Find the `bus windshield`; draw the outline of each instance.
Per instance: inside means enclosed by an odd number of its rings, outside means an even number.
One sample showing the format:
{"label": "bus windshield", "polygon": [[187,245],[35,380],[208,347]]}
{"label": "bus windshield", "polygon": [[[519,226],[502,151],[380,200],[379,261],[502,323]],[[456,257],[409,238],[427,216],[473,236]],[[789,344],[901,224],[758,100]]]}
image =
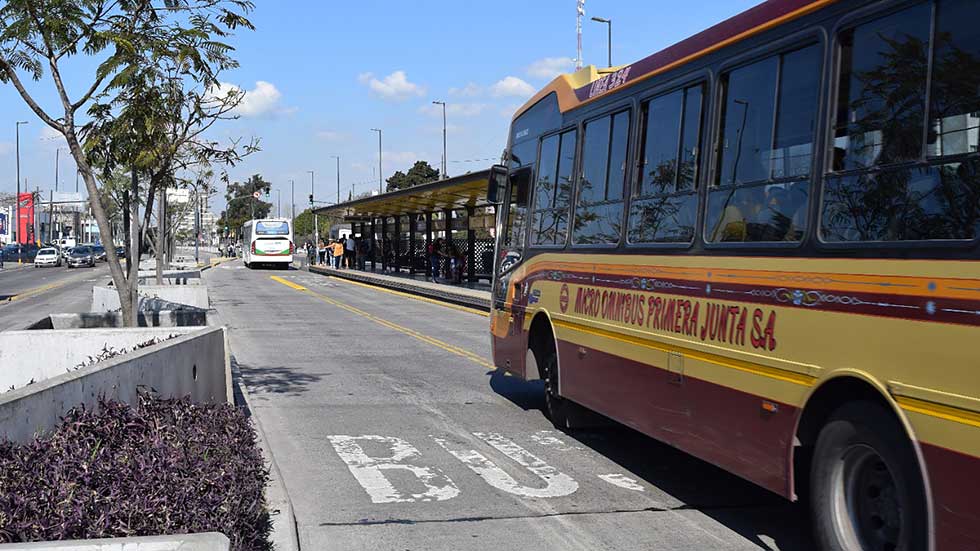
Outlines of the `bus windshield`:
{"label": "bus windshield", "polygon": [[257,221],[255,227],[255,233],[258,235],[289,235],[289,227],[287,222],[281,221]]}

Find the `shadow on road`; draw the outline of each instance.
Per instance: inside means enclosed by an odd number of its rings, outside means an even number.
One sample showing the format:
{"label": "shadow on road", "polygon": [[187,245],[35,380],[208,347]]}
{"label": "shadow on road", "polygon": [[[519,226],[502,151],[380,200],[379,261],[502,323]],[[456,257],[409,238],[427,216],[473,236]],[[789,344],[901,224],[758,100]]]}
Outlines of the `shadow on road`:
{"label": "shadow on road", "polygon": [[232,356],[231,361],[233,377],[238,378],[246,384],[250,393],[255,394],[270,393],[297,396],[307,391],[309,386],[323,379],[321,375],[307,373],[283,366],[276,367],[274,366],[255,368],[240,363]]}
{"label": "shadow on road", "polygon": [[[613,461],[649,484],[669,494],[684,504],[676,510],[697,510],[732,530],[762,549],[774,549],[762,536],[768,537],[775,545],[775,550],[812,550],[809,525],[804,506],[787,501],[730,473],[611,420],[609,428],[582,430],[562,430],[565,436]],[[512,376],[505,376],[502,370],[488,371],[490,387],[498,394],[525,410],[542,410],[544,406],[543,381],[524,381]]]}

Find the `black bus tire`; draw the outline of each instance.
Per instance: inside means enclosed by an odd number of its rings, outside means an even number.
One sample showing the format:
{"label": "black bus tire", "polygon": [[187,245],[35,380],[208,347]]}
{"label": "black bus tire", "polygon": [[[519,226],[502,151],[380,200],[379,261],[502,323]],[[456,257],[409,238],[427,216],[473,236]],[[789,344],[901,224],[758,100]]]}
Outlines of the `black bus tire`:
{"label": "black bus tire", "polygon": [[896,418],[881,405],[866,400],[841,406],[821,430],[815,446],[810,477],[810,507],[817,550],[826,551],[874,550],[915,551],[928,549],[929,534],[925,488],[917,458],[911,441]]}

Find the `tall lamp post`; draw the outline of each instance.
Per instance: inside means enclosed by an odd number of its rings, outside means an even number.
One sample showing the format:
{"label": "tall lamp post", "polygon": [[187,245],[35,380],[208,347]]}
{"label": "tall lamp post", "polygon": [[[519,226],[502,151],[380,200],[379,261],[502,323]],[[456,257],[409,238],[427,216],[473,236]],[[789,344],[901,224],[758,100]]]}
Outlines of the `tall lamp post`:
{"label": "tall lamp post", "polygon": [[281,190],[277,188],[276,190],[277,192],[277,218],[281,218]]}
{"label": "tall lamp post", "polygon": [[379,182],[379,194],[383,193],[382,182],[383,177],[382,174],[382,130],[380,129],[374,128],[370,130],[378,132],[379,156],[379,168],[378,172]]}
{"label": "tall lamp post", "polygon": [[336,160],[336,164],[337,198],[337,204],[339,204],[341,200],[340,199],[340,166],[339,162],[340,160],[340,156],[331,156]]}
{"label": "tall lamp post", "polygon": [[611,18],[592,17],[591,19],[596,22],[603,23],[607,24],[607,37],[608,41],[607,46],[607,55],[608,67],[612,67],[611,56],[611,33],[612,33],[611,29],[612,23]]}
{"label": "tall lamp post", "polygon": [[[21,184],[20,175],[19,139],[19,126],[23,124],[28,124],[28,121],[17,121],[15,125],[16,145],[16,178],[17,180],[15,201],[16,209],[14,227],[15,242],[20,244],[23,237],[20,233],[20,182]],[[18,255],[18,263],[21,262],[19,253]]]}
{"label": "tall lamp post", "polygon": [[294,222],[296,217],[295,212],[295,184],[294,180],[290,180],[291,188],[291,208],[290,212],[291,218]]}
{"label": "tall lamp post", "polygon": [[55,178],[55,191],[57,192],[59,188],[60,173],[59,169],[59,165],[60,151],[67,149],[60,147],[56,149],[56,155]]}
{"label": "tall lamp post", "polygon": [[443,122],[443,143],[442,172],[441,179],[446,179],[447,177],[447,130],[446,107],[446,102],[442,101],[432,101],[433,104],[442,106]]}

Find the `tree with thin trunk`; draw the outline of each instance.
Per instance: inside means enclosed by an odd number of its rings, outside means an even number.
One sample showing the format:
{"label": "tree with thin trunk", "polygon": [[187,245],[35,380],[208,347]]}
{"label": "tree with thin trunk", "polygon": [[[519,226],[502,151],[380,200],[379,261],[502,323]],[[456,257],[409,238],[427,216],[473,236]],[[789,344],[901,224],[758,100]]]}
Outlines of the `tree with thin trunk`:
{"label": "tree with thin trunk", "polygon": [[[176,89],[199,90],[193,94],[203,97],[216,97],[208,91],[218,88],[217,73],[235,66],[231,46],[223,42],[238,28],[253,28],[246,16],[254,6],[249,0],[8,0],[0,9],[0,81],[11,84],[38,118],[65,138],[88,192],[92,211],[104,240],[113,283],[119,294],[125,324],[135,326],[138,320],[135,305],[139,247],[132,251],[134,261],[127,279],[115,250],[108,214],[96,172],[97,168],[109,174],[120,166],[128,166],[136,183],[140,171],[166,161],[158,148],[174,144],[160,139],[175,127],[159,120],[161,103],[171,101],[170,106],[192,104],[175,102],[184,95]],[[46,106],[38,101],[40,86],[27,87],[28,78],[51,87],[57,99],[56,106]],[[85,78],[66,83],[62,74],[94,61],[97,68]],[[197,120],[195,139],[203,141],[207,127]],[[145,210],[150,210],[153,183],[146,188]],[[233,105],[236,92],[224,93],[225,103]],[[161,172],[171,175],[180,165],[176,164]],[[173,75],[166,88],[163,75]]]}

